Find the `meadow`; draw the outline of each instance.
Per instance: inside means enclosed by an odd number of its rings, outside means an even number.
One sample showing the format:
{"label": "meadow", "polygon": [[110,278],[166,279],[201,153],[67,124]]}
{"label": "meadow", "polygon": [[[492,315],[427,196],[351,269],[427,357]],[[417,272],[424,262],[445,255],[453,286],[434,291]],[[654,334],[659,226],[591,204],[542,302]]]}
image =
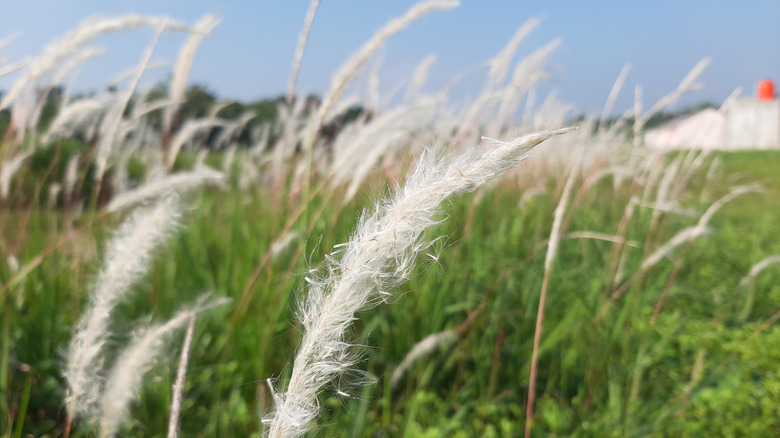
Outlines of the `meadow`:
{"label": "meadow", "polygon": [[[279,102],[274,120],[253,126],[254,113],[227,115],[225,105],[187,119],[180,114],[189,63],[200,41],[217,23],[210,15],[193,25],[135,16],[85,24],[27,66],[18,90],[4,94],[2,107],[9,116],[0,153],[0,303],[0,432],[4,436],[306,436],[427,437],[452,436],[775,436],[780,428],[780,328],[780,257],[780,151],[659,151],[642,147],[641,136],[648,122],[694,88],[705,59],[666,98],[644,110],[640,95],[624,117],[570,121],[565,106],[552,97],[534,109],[527,94],[545,75],[545,59],[560,43],[554,41],[513,64],[513,52],[538,22],[530,21],[488,64],[483,92],[469,103],[449,102],[446,87],[433,96],[420,92],[428,59],[409,80],[402,102],[386,108],[367,98],[349,121],[344,115],[357,104],[345,90],[387,39],[425,13],[454,6],[451,2],[426,2],[386,26],[335,74],[329,94],[312,101],[291,93]],[[70,102],[66,99],[45,126],[38,121],[46,100],[38,82],[57,73],[57,66],[87,55],[77,50],[91,37],[128,26],[190,31],[168,91],[159,96],[136,88],[157,39],[123,88]],[[72,367],[85,319],[112,288],[127,291],[107,308],[109,331],[96,336],[88,357],[89,397],[79,400]],[[108,242],[132,235],[132,225],[170,204],[176,215],[164,216],[159,235],[139,255],[133,238],[118,254]],[[328,322],[327,300],[343,291],[367,290],[342,318],[332,339],[320,340],[312,328]],[[108,406],[95,400],[126,381],[119,421],[106,426]],[[298,401],[291,383],[306,375],[306,364],[315,369],[314,400]],[[111,284],[112,261],[138,256],[138,264]],[[141,358],[136,368],[115,374],[141,340]],[[351,259],[376,247],[392,255],[353,263]],[[183,352],[189,352],[183,387],[175,387]],[[300,420],[284,416],[288,406],[310,409]],[[306,348],[325,349],[326,362],[316,362]],[[423,209],[417,199],[437,198]],[[403,225],[388,220],[399,210]],[[184,327],[194,321],[190,343]],[[549,131],[575,125],[576,131]]]}

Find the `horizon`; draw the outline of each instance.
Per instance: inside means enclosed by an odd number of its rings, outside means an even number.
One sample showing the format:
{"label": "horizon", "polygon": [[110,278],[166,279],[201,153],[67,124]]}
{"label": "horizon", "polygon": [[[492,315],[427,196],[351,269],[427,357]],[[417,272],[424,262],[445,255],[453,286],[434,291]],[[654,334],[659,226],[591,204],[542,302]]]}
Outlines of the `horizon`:
{"label": "horizon", "polygon": [[[771,21],[780,14],[780,4],[762,0],[746,7],[723,2],[674,4],[668,1],[640,5],[615,3],[588,5],[567,1],[547,5],[540,1],[525,2],[524,8],[513,2],[478,3],[466,0],[455,10],[432,12],[392,37],[364,71],[379,66],[381,89],[385,94],[407,81],[416,65],[430,53],[437,56],[424,90],[436,90],[459,73],[477,68],[495,56],[523,23],[532,18],[544,19],[520,46],[515,61],[559,37],[563,43],[548,59],[549,78],[537,88],[537,105],[551,92],[558,92],[558,100],[575,105],[577,113],[599,114],[624,63],[633,65],[611,115],[618,115],[633,107],[634,85],[642,85],[645,109],[673,90],[700,59],[711,56],[713,62],[698,79],[706,88],[687,95],[672,109],[677,110],[703,103],[721,104],[738,86],[743,88],[742,96],[754,96],[756,83],[765,78],[780,80],[780,58],[771,56],[760,45],[780,41],[780,28]],[[102,3],[92,0],[66,5],[49,0],[0,5],[0,41],[18,32],[24,33],[0,50],[0,61],[13,62],[39,54],[43,47],[92,15],[114,16],[132,12],[147,15],[163,15],[192,24],[207,12],[216,12],[222,20],[210,37],[203,41],[194,60],[188,85],[201,85],[221,98],[245,103],[284,95],[295,48],[309,2],[290,2],[259,5],[231,1],[216,2],[172,0]],[[320,3],[302,63],[296,94],[323,94],[339,66],[387,22],[403,14],[416,1],[357,3],[334,0]],[[74,93],[100,92],[115,75],[137,64],[154,31],[147,28],[102,36],[88,45],[106,47],[108,54],[85,64],[74,84]],[[165,80],[185,38],[181,33],[165,32],[156,49],[152,60],[166,59],[170,66],[145,73],[142,87]],[[458,101],[478,93],[485,71],[484,67],[459,83],[452,94]],[[7,91],[17,74],[0,78],[0,90]],[[365,96],[366,81],[358,79],[353,86]],[[36,12],[45,6],[50,11],[43,17]]]}

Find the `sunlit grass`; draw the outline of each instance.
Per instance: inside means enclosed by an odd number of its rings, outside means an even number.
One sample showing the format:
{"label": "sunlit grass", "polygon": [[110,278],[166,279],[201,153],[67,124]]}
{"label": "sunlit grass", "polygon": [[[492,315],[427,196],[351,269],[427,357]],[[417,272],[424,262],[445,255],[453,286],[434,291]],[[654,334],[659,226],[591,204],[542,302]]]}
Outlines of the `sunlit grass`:
{"label": "sunlit grass", "polygon": [[[778,154],[718,154],[728,172],[706,186],[706,193],[686,190],[685,204],[700,211],[728,190],[735,171],[747,181],[761,180],[768,191],[735,200],[713,219],[714,233],[680,249],[677,255],[653,268],[638,288],[632,288],[603,319],[595,318],[606,297],[611,242],[564,238],[551,285],[540,358],[537,416],[538,433],[635,436],[650,433],[677,435],[712,430],[733,409],[723,398],[750,405],[774,401],[771,361],[754,357],[756,349],[771,349],[780,335],[770,323],[780,301],[777,270],[769,269],[758,278],[754,309],[743,324],[736,320],[745,300],[736,285],[753,264],[768,254],[779,253],[777,193],[780,187],[770,168]],[[426,257],[394,302],[364,313],[354,330],[367,358],[360,366],[378,381],[354,393],[355,399],[323,398],[325,413],[315,434],[367,436],[512,435],[522,431],[536,308],[542,278],[546,238],[551,224],[555,185],[520,208],[521,190],[508,180],[483,195],[457,197],[447,209],[452,218],[431,232],[446,237],[438,251]],[[274,207],[272,196],[260,192],[236,193],[209,191],[195,198],[184,218],[184,228],[155,258],[152,273],[136,286],[138,298],[120,307],[115,324],[119,334],[133,329],[135,319],[151,313],[156,321],[165,318],[206,289],[235,299],[232,307],[198,323],[182,413],[182,434],[189,436],[247,436],[260,430],[259,417],[272,407],[265,379],[270,376],[286,378],[299,333],[292,311],[309,262],[318,263],[332,246],[345,240],[357,221],[359,211],[374,195],[366,191],[343,209],[321,193],[308,208],[323,211],[308,237],[301,237],[260,269],[251,287],[246,287],[292,211]],[[32,382],[23,430],[37,435],[61,430],[63,389],[60,354],[84,305],[84,291],[94,275],[106,234],[116,226],[118,217],[102,217],[86,232],[47,256],[22,282],[3,292],[2,363],[12,371],[4,383],[3,418],[16,418],[30,378]],[[176,355],[171,353],[133,411],[134,425],[125,436],[149,436],[165,430]],[[626,199],[605,180],[570,213],[569,230],[615,231]],[[26,228],[5,235],[5,246],[15,237],[24,243],[20,259],[28,260],[54,242],[61,233],[59,213],[35,210],[2,212],[5,223],[19,223],[18,216],[29,217]],[[440,348],[415,363],[394,390],[388,385],[391,372],[413,345],[425,336],[462,325],[473,312],[472,321],[454,344]],[[627,238],[643,242],[650,212],[646,210],[633,220]],[[660,242],[694,218],[670,217]],[[7,262],[0,267],[0,283],[5,284],[13,277]],[[761,433],[774,422],[752,418],[753,429]],[[746,375],[768,389],[757,393],[745,381]],[[706,351],[698,377],[693,373],[700,350]],[[629,253],[628,263],[636,268],[642,255]]]}

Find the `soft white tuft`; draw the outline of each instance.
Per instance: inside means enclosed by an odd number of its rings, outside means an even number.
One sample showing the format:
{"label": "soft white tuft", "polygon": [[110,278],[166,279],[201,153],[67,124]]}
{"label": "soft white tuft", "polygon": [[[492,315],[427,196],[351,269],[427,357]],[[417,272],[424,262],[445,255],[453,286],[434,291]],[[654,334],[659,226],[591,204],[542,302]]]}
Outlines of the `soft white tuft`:
{"label": "soft white tuft", "polygon": [[150,258],[154,248],[164,241],[179,224],[180,208],[178,202],[172,197],[150,209],[137,211],[129,219],[124,222],[107,247],[104,264],[90,293],[90,305],[78,322],[77,329],[67,349],[65,376],[68,386],[66,406],[71,416],[76,417],[89,413],[98,399],[101,383],[98,377],[102,368],[101,351],[110,334],[109,328],[110,318],[114,307],[126,297],[132,283],[142,276],[148,271]]}
{"label": "soft white tuft", "polygon": [[271,437],[299,437],[309,430],[319,411],[317,395],[327,383],[349,371],[354,359],[348,351],[350,346],[345,340],[347,330],[356,318],[355,313],[382,302],[397,285],[410,276],[418,254],[431,245],[422,238],[425,230],[438,222],[442,203],[452,196],[474,190],[489,180],[498,176],[528,156],[531,148],[552,136],[565,133],[574,128],[534,133],[506,142],[492,140],[493,148],[481,155],[466,154],[447,164],[428,149],[421,157],[416,169],[391,200],[380,202],[374,211],[364,215],[351,239],[328,258],[325,268],[326,276],[309,275],[305,279],[309,283],[308,293],[298,312],[304,328],[303,338],[297,354],[287,392],[275,393],[276,411],[268,419]]}
{"label": "soft white tuft", "polygon": [[190,308],[180,311],[172,318],[164,324],[153,326],[142,331],[130,345],[120,354],[106,380],[106,384],[100,399],[99,411],[100,437],[111,437],[115,435],[119,427],[125,421],[130,403],[138,397],[142,384],[143,376],[153,363],[154,359],[161,353],[166,340],[178,329],[185,325],[197,314],[214,307],[227,304],[230,300],[225,298],[206,302],[202,297],[201,302]]}

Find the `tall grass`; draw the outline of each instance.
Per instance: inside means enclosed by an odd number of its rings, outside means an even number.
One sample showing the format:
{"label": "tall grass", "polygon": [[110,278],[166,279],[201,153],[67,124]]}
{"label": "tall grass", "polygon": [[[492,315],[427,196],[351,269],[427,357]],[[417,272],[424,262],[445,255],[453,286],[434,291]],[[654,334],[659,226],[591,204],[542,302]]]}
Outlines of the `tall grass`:
{"label": "tall grass", "polygon": [[[776,336],[771,326],[748,343],[751,333],[772,316],[775,274],[771,266],[758,276],[752,314],[738,329],[727,329],[745,304],[745,292],[735,290],[740,280],[765,253],[780,251],[771,237],[777,230],[773,209],[754,206],[764,195],[750,194],[736,199],[711,220],[714,233],[683,248],[649,272],[641,287],[618,299],[598,322],[590,323],[608,297],[601,291],[613,285],[605,262],[614,243],[566,238],[571,230],[615,232],[629,194],[616,195],[609,180],[602,180],[572,210],[569,230],[563,234],[547,304],[539,358],[535,434],[639,432],[643,423],[660,434],[678,435],[681,428],[704,431],[732,408],[707,401],[713,391],[733,401],[752,396],[772,399],[742,384],[743,358],[753,348],[770,346]],[[557,201],[554,182],[520,208],[517,182],[505,180],[478,201],[470,196],[454,199],[447,209],[453,219],[434,226],[431,236],[449,236],[440,242],[443,250],[413,273],[397,300],[360,315],[353,343],[369,345],[358,368],[376,376],[377,383],[341,401],[335,392],[327,391],[319,400],[324,409],[317,434],[370,436],[376,432],[413,435],[448,430],[470,435],[522,433],[534,321],[545,256],[544,245]],[[270,247],[282,224],[268,214],[273,204],[270,196],[208,193],[197,197],[186,225],[163,252],[139,292],[144,298],[122,307],[118,328],[152,311],[169,316],[184,302],[195,298],[185,291],[216,290],[237,300],[225,318],[204,318],[197,326],[183,404],[181,435],[244,435],[261,430],[258,411],[268,413],[272,402],[264,378],[273,375],[288,380],[290,354],[296,347],[299,332],[290,329],[296,289],[305,285],[306,259],[325,260],[324,251],[347,239],[358,218],[328,204],[312,234],[323,238],[317,248],[313,240],[298,240],[265,267],[246,301],[238,300],[255,264]],[[59,366],[47,364],[69,337],[71,323],[80,312],[77,298],[86,287],[95,263],[78,262],[77,246],[67,246],[49,256],[12,290],[7,323],[25,335],[14,341],[15,358],[35,370],[30,403],[57,419]],[[130,414],[138,421],[122,435],[138,436],[168,429],[167,406],[174,372],[158,374]],[[425,336],[459,326],[484,301],[484,308],[454,344],[441,346],[411,366],[392,391],[389,381],[396,364]],[[22,263],[47,246],[48,212],[33,214],[30,225],[39,237],[18,256]],[[699,382],[693,384],[683,417],[663,416],[678,409],[701,348],[707,351]],[[640,207],[627,227],[627,239],[642,244],[652,211]],[[666,213],[667,224],[659,243],[698,220]],[[21,400],[26,376],[11,361],[11,400]],[[632,373],[643,377],[636,384],[643,406],[621,413],[629,395]],[[627,246],[624,272],[631,274],[641,263],[640,249]],[[753,161],[723,155],[726,168],[753,169]],[[724,177],[708,187],[713,200],[728,191]],[[26,416],[24,431],[47,426],[36,415]],[[688,188],[684,205],[699,206],[697,190]],[[769,371],[772,361],[767,357],[750,368]],[[664,295],[653,330],[648,322]],[[751,416],[743,424],[772,424]],[[35,313],[17,306],[36,301]],[[100,238],[111,223],[94,227]],[[645,339],[648,346],[640,356],[637,347]],[[326,199],[319,195],[311,208],[317,208]],[[677,274],[666,288],[675,265]],[[604,199],[622,200],[605,205]]]}
{"label": "tall grass", "polygon": [[[249,436],[267,431],[274,436],[489,436],[550,435],[613,436],[766,435],[777,428],[776,323],[777,235],[777,154],[714,154],[696,151],[664,154],[641,147],[643,127],[650,117],[699,87],[695,80],[710,61],[701,60],[674,91],[645,110],[640,87],[633,108],[613,124],[606,119],[629,71],[621,70],[601,118],[586,117],[578,130],[556,137],[570,113],[552,94],[535,110],[535,85],[547,77],[546,59],[561,43],[556,39],[512,64],[521,43],[541,21],[529,20],[488,63],[483,87],[472,102],[450,102],[449,84],[429,95],[420,90],[433,57],[424,58],[396,107],[389,96],[353,97],[349,86],[391,36],[430,12],[455,7],[456,2],[432,1],[417,5],[378,31],[337,73],[321,103],[289,95],[278,105],[278,119],[248,133],[250,148],[237,143],[254,114],[225,118],[222,104],[200,118],[179,120],[178,110],[195,51],[219,22],[210,14],[192,26],[164,18],[130,16],[83,23],[21,69],[20,79],[1,104],[11,108],[12,121],[0,145],[0,306],[0,434],[13,435],[152,435]],[[44,97],[35,88],[97,53],[83,51],[83,44],[104,33],[142,25],[158,31],[124,89],[72,102],[67,95],[49,127],[37,123]],[[136,89],[160,32],[187,31],[170,89],[155,99]],[[193,291],[212,290],[235,301],[226,313],[193,324],[195,314],[222,301],[199,301]],[[157,360],[167,337],[190,323],[180,362]],[[165,201],[120,217],[132,208],[163,198],[172,190],[188,195],[193,209],[184,214]],[[342,111],[357,101],[371,109],[341,126]],[[318,2],[312,1],[296,51],[302,53]],[[515,173],[509,169],[542,140],[546,142]],[[504,139],[531,132],[512,141],[489,140],[470,150],[477,134]],[[150,315],[175,315],[159,325],[141,322]],[[212,132],[218,152],[199,147]],[[301,55],[295,55],[289,89],[293,89]],[[451,159],[430,150],[445,143]],[[150,369],[156,377],[143,386],[140,379]],[[412,169],[404,185],[390,185]],[[94,275],[103,246],[103,269]],[[163,111],[160,127],[150,115]],[[184,227],[172,234],[181,214]]]}
{"label": "tall grass", "polygon": [[431,245],[420,237],[426,229],[437,223],[436,217],[442,203],[453,196],[475,190],[489,180],[501,175],[518,162],[526,158],[529,150],[551,136],[566,133],[570,128],[556,131],[540,132],[497,144],[481,156],[464,155],[450,164],[444,164],[429,152],[421,157],[414,172],[403,186],[399,187],[395,198],[364,217],[350,240],[332,254],[340,258],[327,265],[327,275],[322,278],[310,276],[304,277],[310,286],[306,297],[300,307],[300,318],[305,330],[286,392],[275,395],[277,409],[270,421],[270,436],[275,437],[301,436],[309,429],[319,410],[317,396],[325,384],[347,373],[356,360],[349,355],[350,344],[344,341],[346,330],[354,321],[356,312],[388,300],[400,282],[409,277],[419,255]]}

